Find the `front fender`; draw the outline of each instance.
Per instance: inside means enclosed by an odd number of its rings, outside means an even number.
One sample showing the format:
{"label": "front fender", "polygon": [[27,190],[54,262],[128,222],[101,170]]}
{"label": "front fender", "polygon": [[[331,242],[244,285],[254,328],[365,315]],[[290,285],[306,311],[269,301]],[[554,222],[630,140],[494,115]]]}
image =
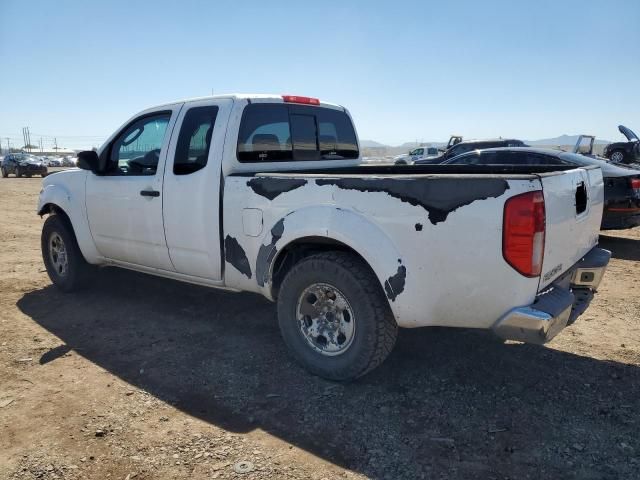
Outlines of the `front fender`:
{"label": "front fender", "polygon": [[37,212],[41,216],[49,212],[52,206],[61,211],[68,217],[80,249],[86,261],[93,264],[101,263],[101,256],[96,248],[89,227],[85,207],[84,195],[85,191],[85,177],[77,175],[68,175],[65,183],[58,182],[54,183],[57,177],[65,174],[66,172],[45,177],[38,201]]}

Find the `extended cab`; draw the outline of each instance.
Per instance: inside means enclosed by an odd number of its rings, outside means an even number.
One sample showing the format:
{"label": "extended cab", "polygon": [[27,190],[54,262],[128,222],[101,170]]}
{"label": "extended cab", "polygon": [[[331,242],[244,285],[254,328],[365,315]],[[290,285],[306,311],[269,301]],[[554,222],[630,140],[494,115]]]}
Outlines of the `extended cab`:
{"label": "extended cab", "polygon": [[600,168],[561,165],[517,166],[430,165],[361,167],[358,140],[347,109],[308,97],[231,95],[176,102],[149,109],[129,119],[98,151],[79,154],[77,168],[44,178],[37,212],[48,216],[42,230],[42,256],[52,282],[66,292],[82,286],[93,265],[112,265],[211,287],[258,293],[277,303],[279,324],[284,340],[297,361],[313,373],[335,380],[355,379],[379,365],[393,349],[398,327],[442,326],[490,329],[503,338],[535,343],[546,343],[583,311],[602,278],[610,253],[596,247],[603,206],[603,182]]}

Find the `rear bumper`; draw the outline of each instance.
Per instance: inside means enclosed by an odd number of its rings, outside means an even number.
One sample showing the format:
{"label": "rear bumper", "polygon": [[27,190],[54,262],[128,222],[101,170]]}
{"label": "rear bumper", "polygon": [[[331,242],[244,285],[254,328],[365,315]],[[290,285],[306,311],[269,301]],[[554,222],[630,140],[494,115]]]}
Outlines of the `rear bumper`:
{"label": "rear bumper", "polygon": [[514,308],[497,321],[492,328],[494,332],[503,339],[520,341],[528,343],[541,344],[548,342],[558,334],[564,328],[572,323],[585,311],[602,279],[612,252],[599,248],[593,248],[587,255],[536,297],[535,301],[531,305]]}

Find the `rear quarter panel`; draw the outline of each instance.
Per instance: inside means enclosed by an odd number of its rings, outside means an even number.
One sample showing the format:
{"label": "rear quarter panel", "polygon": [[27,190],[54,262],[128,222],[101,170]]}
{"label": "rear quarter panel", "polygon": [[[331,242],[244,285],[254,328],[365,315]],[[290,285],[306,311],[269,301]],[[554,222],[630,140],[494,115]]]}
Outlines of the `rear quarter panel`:
{"label": "rear quarter panel", "polygon": [[520,276],[502,259],[502,225],[504,201],[512,196],[541,188],[537,177],[526,176],[516,179],[472,175],[374,176],[271,175],[260,174],[253,176],[230,176],[226,178],[224,197],[223,228],[225,239],[225,282],[228,287],[252,291],[271,297],[270,267],[280,251],[289,243],[299,238],[323,236],[341,241],[357,251],[372,267],[400,327],[414,327],[432,325],[487,328],[511,308],[532,303],[538,289],[538,279]]}

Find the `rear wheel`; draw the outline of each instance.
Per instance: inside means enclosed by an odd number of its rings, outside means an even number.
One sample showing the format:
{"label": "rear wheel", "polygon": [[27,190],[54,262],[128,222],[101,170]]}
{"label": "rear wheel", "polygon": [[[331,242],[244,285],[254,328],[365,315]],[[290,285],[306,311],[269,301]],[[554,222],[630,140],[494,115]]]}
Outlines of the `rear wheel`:
{"label": "rear wheel", "polygon": [[20,168],[18,167],[15,172],[17,178],[21,178],[22,176],[22,172]]}
{"label": "rear wheel", "polygon": [[73,291],[84,284],[89,274],[90,266],[85,260],[78,246],[73,230],[66,219],[55,214],[48,217],[43,226],[41,238],[41,247],[44,263],[49,276],[54,285],[66,292]]}
{"label": "rear wheel", "polygon": [[615,150],[610,156],[610,160],[614,162],[620,163],[624,161],[625,155],[623,151],[619,150]]}
{"label": "rear wheel", "polygon": [[362,376],[382,363],[394,346],[397,334],[397,325],[378,281],[369,267],[360,259],[354,255],[342,252],[330,252],[313,255],[300,261],[286,275],[280,288],[278,299],[278,317],[282,336],[292,355],[301,365],[312,373],[331,380],[346,381]]}
{"label": "rear wheel", "polygon": [[4,167],[2,167],[1,169],[0,167],[1,174],[3,178],[7,178],[8,177],[8,173]]}

